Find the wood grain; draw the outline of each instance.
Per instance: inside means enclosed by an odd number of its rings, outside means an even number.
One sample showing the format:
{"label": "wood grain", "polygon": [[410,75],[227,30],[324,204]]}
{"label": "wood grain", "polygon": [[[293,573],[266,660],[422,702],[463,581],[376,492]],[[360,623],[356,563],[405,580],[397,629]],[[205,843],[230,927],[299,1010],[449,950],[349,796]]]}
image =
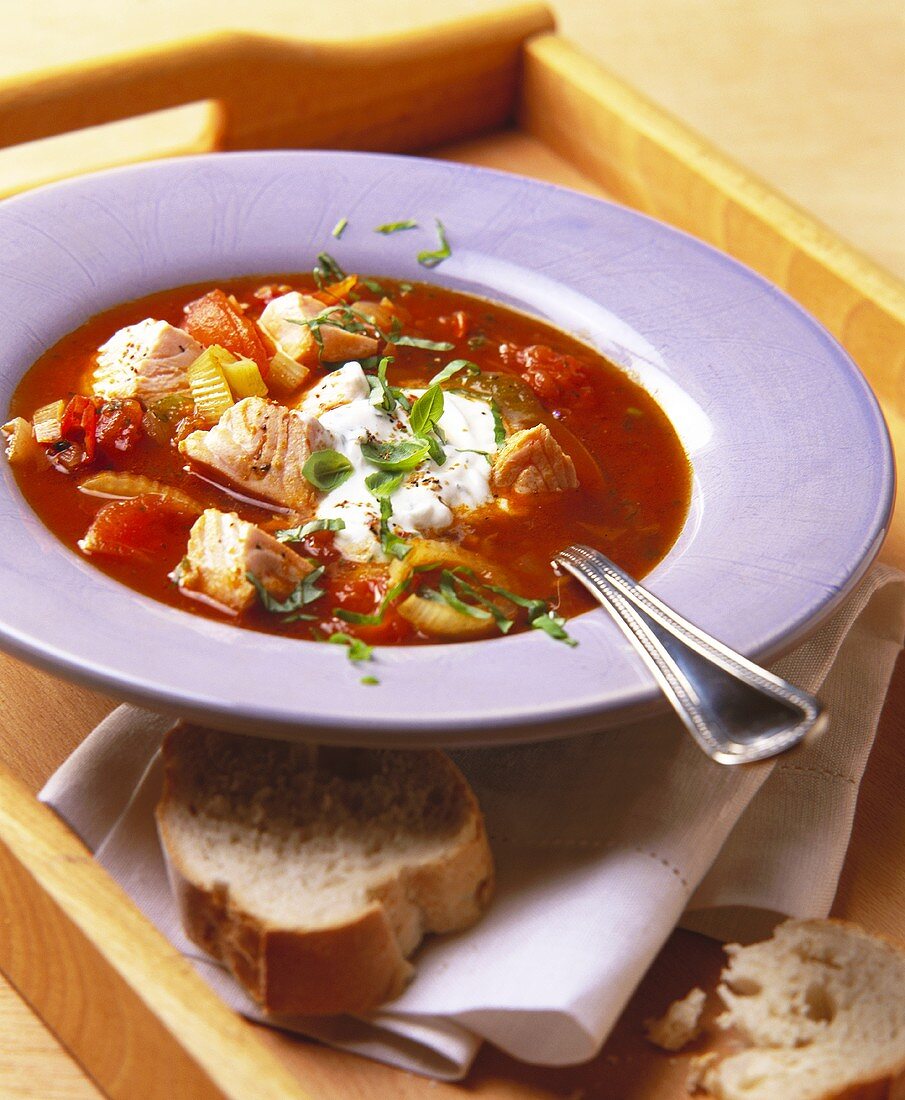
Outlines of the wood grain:
{"label": "wood grain", "polygon": [[52,1034],[10,985],[0,976],[0,1095],[6,1100],[101,1100],[102,1094],[61,1046]]}
{"label": "wood grain", "polygon": [[327,146],[348,149],[408,151],[498,128],[513,119],[523,41],[529,35],[552,28],[552,18],[544,6],[529,4],[488,16],[475,16],[443,28],[333,45],[308,44],[248,34],[219,34],[156,50],[141,51],[84,66],[80,70],[34,74],[0,84],[0,146],[12,145],[198,101],[214,102],[220,111],[220,125],[213,143],[222,150]]}

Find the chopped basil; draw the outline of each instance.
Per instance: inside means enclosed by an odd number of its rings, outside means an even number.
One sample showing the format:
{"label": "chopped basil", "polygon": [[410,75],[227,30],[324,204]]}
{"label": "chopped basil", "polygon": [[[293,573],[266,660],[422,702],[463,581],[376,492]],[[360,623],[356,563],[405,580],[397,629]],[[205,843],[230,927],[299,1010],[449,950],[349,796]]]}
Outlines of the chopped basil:
{"label": "chopped basil", "polygon": [[491,617],[489,611],[483,608],[468,604],[459,598],[454,589],[454,579],[452,573],[448,570],[444,570],[440,577],[439,591],[446,603],[452,608],[460,613],[479,619],[487,619]]}
{"label": "chopped basil", "polygon": [[384,470],[378,470],[366,477],[365,484],[369,491],[379,500],[388,499],[402,483],[404,477],[404,473],[394,473]]}
{"label": "chopped basil", "polygon": [[387,367],[393,361],[392,357],[384,357],[378,362],[376,380],[369,377],[368,381],[372,386],[372,390],[376,385],[382,392],[382,400],[377,403],[378,407],[389,413],[393,412],[399,403],[407,412],[411,405],[403,392],[399,389],[389,384],[386,378]]}
{"label": "chopped basil", "polygon": [[353,662],[360,662],[372,660],[373,647],[359,639],[342,632],[336,632],[326,639],[327,643],[338,644],[346,646],[348,659]]}
{"label": "chopped basil", "polygon": [[452,361],[439,372],[430,379],[429,386],[438,385],[448,380],[457,373],[464,370],[471,374],[481,374],[481,369],[474,363],[465,359],[457,359]]}
{"label": "chopped basil", "polygon": [[371,293],[384,295],[384,288],[378,281],[368,278],[362,278],[358,281],[367,288]]}
{"label": "chopped basil", "polygon": [[405,439],[398,442],[386,441],[366,441],[361,444],[361,452],[364,458],[379,469],[387,471],[407,471],[415,468],[423,462],[429,453],[429,445],[427,441]]}
{"label": "chopped basil", "polygon": [[410,412],[409,421],[412,432],[417,436],[424,438],[433,430],[444,412],[444,397],[443,392],[438,385],[432,383],[414,403]]}
{"label": "chopped basil", "polygon": [[417,258],[418,262],[426,267],[432,268],[438,265],[444,260],[451,256],[451,249],[446,235],[445,228],[440,220],[436,218],[436,223],[440,247],[435,250],[427,250],[418,253]]}
{"label": "chopped basil", "polygon": [[572,647],[578,644],[577,640],[571,637],[564,628],[564,618],[555,615],[549,610],[542,614],[530,619],[530,627],[542,630],[555,640],[559,640]]}
{"label": "chopped basil", "polygon": [[337,239],[340,239],[348,225],[348,219],[344,217],[337,222],[332,231],[332,236]]}
{"label": "chopped basil", "polygon": [[418,223],[411,219],[401,221],[386,223],[375,228],[375,232],[386,235],[401,231],[409,230],[417,228]]}
{"label": "chopped basil", "polygon": [[447,342],[439,342],[421,338],[404,335],[394,335],[391,333],[386,337],[388,341],[398,346],[407,346],[425,350],[438,351],[448,351],[454,349],[454,344]]}
{"label": "chopped basil", "polygon": [[290,622],[302,619],[311,619],[315,617],[302,613],[300,609],[315,601],[324,594],[324,590],[317,587],[317,582],[324,572],[324,566],[315,569],[303,578],[285,600],[281,601],[276,600],[253,573],[247,571],[246,578],[255,588],[264,609],[270,613],[287,615],[283,622]]}
{"label": "chopped basil", "polygon": [[564,630],[564,618],[555,615],[545,600],[525,598],[498,586],[487,584],[484,587],[502,596],[518,606],[525,608],[528,613],[529,625],[533,628],[542,630],[556,640],[560,640],[571,646],[579,644]]}
{"label": "chopped basil", "polygon": [[380,682],[378,678],[372,675],[368,675],[361,677],[360,682],[362,685],[369,686],[379,685]]}
{"label": "chopped basil", "polygon": [[392,503],[388,496],[379,499],[380,507],[380,524],[381,546],[385,553],[401,560],[408,554],[411,548],[408,542],[390,529],[389,522],[392,512]]}
{"label": "chopped basil", "polygon": [[318,489],[325,492],[329,492],[343,484],[352,475],[353,469],[352,463],[346,456],[333,449],[324,449],[311,454],[302,469],[303,476]]}
{"label": "chopped basil", "polygon": [[400,293],[404,296],[408,295],[414,289],[412,284],[407,282],[400,282],[399,287]]}
{"label": "chopped basil", "polygon": [[313,270],[313,276],[317,285],[321,287],[328,282],[338,282],[345,278],[346,274],[332,256],[326,252],[320,252],[317,257],[317,263]]}
{"label": "chopped basil", "polygon": [[510,618],[494,603],[462,578],[458,571],[454,570],[450,572],[454,583],[461,594],[468,596],[484,607],[493,617],[501,633],[507,633],[514,624],[514,620]]}
{"label": "chopped basil", "polygon": [[494,423],[494,441],[498,448],[506,443],[506,431],[499,405],[495,399],[491,398],[489,403]]}
{"label": "chopped basil", "polygon": [[311,534],[321,530],[338,531],[345,529],[345,523],[343,519],[338,517],[316,519],[305,524],[293,528],[278,530],[275,535],[279,542],[287,543],[301,541]]}

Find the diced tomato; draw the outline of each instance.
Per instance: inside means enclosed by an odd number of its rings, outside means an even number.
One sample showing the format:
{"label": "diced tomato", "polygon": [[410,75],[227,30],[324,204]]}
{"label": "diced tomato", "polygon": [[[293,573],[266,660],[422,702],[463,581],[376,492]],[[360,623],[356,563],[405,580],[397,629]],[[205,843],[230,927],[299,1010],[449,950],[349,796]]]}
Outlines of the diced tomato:
{"label": "diced tomato", "polygon": [[129,499],[110,502],[99,510],[83,541],[84,548],[93,554],[123,558],[134,558],[149,562],[171,560],[176,563],[184,552],[188,531],[196,516],[176,503],[154,495],[143,495]]}
{"label": "diced tomato", "polygon": [[185,328],[203,346],[220,345],[237,357],[252,359],[258,366],[264,379],[268,377],[270,357],[263,338],[253,321],[236,309],[222,290],[216,289],[185,306]]}
{"label": "diced tomato", "polygon": [[109,458],[129,453],[143,436],[143,408],[137,399],[112,399],[104,403],[98,412],[96,427],[96,440],[98,448]]}
{"label": "diced tomato", "polygon": [[[364,614],[376,612],[383,597],[385,585],[379,579],[359,576],[349,578],[333,589],[330,595],[334,602],[332,606]],[[410,625],[391,607],[384,611],[381,622],[373,625],[348,623],[337,617],[334,629],[349,633],[370,644],[393,644],[412,634]]]}
{"label": "diced tomato", "polygon": [[532,345],[520,349],[504,344],[499,348],[503,361],[518,368],[522,377],[547,406],[573,406],[589,396],[592,390],[592,381],[589,368],[576,357],[556,351],[545,345]]}
{"label": "diced tomato", "polygon": [[94,460],[96,441],[97,406],[94,399],[75,394],[70,400],[64,412],[61,424],[61,438],[79,446],[82,450],[84,463],[89,463]]}

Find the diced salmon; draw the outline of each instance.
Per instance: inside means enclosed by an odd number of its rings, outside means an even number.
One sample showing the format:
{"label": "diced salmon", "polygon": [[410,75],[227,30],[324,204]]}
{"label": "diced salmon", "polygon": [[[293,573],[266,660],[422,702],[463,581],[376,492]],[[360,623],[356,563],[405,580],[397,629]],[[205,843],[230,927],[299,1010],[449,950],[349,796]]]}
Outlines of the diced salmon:
{"label": "diced salmon", "polygon": [[190,533],[185,557],[172,576],[185,596],[205,601],[233,614],[241,613],[253,603],[256,597],[256,589],[246,576],[251,573],[271,596],[280,601],[285,600],[312,568],[311,564],[263,530],[231,513],[208,509],[195,521]]}
{"label": "diced salmon", "polygon": [[512,491],[518,494],[529,494],[547,491],[561,491],[578,488],[578,481],[572,459],[562,449],[545,424],[540,424],[514,433],[505,443],[494,464],[492,476],[492,488],[496,491]]}
{"label": "diced salmon", "polygon": [[179,443],[179,449],[194,464],[209,472],[214,479],[250,497],[268,502],[305,514],[313,511],[316,504],[316,490],[301,472],[304,464],[313,451],[331,447],[332,438],[316,419],[305,416],[258,397],[248,397],[229,408],[214,427],[207,431],[194,431]]}
{"label": "diced salmon", "polygon": [[189,390],[187,369],[204,348],[188,333],[164,321],[147,318],[139,323],[119,329],[98,351],[97,363],[93,378],[93,392],[104,399],[138,398],[148,400]]}
{"label": "diced salmon", "polygon": [[[294,291],[269,302],[259,320],[260,327],[276,344],[279,349],[296,361],[316,357],[325,362],[341,362],[370,357],[377,353],[379,342],[373,332],[354,332],[338,326],[342,324],[364,324],[365,320],[359,320],[341,310],[330,311],[323,303],[312,297]],[[313,327],[306,323],[322,316],[329,320],[334,318],[337,324],[319,323]]]}

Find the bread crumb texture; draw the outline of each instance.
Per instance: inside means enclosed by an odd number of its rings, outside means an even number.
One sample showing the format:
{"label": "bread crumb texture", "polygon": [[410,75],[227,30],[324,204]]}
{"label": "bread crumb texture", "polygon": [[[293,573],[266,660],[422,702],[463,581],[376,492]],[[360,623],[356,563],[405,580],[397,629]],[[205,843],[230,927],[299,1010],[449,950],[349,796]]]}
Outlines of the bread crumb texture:
{"label": "bread crumb texture", "polygon": [[683,998],[673,1002],[662,1017],[645,1020],[645,1035],[651,1043],[667,1051],[677,1051],[697,1039],[701,1031],[701,1020],[707,995],[699,988],[694,988]]}
{"label": "bread crumb texture", "polygon": [[732,1028],[749,1045],[747,1050],[703,1065],[698,1084],[710,1095],[725,1100],[826,1100],[839,1097],[887,1097],[886,1087],[905,1070],[905,956],[897,947],[842,921],[787,921],[777,928],[771,940],[748,946],[728,945],[729,963],[718,991],[727,1009],[717,1021],[723,1028]]}
{"label": "bread crumb texture", "polygon": [[450,760],[437,750],[346,749],[268,740],[207,730],[186,724],[171,732],[164,745],[165,783],[157,813],[158,825],[186,931],[195,942],[226,963],[260,1003],[271,1012],[328,1012],[360,1010],[399,993],[412,972],[406,960],[426,932],[446,932],[467,927],[481,915],[492,893],[493,867],[483,822],[474,795]]}

